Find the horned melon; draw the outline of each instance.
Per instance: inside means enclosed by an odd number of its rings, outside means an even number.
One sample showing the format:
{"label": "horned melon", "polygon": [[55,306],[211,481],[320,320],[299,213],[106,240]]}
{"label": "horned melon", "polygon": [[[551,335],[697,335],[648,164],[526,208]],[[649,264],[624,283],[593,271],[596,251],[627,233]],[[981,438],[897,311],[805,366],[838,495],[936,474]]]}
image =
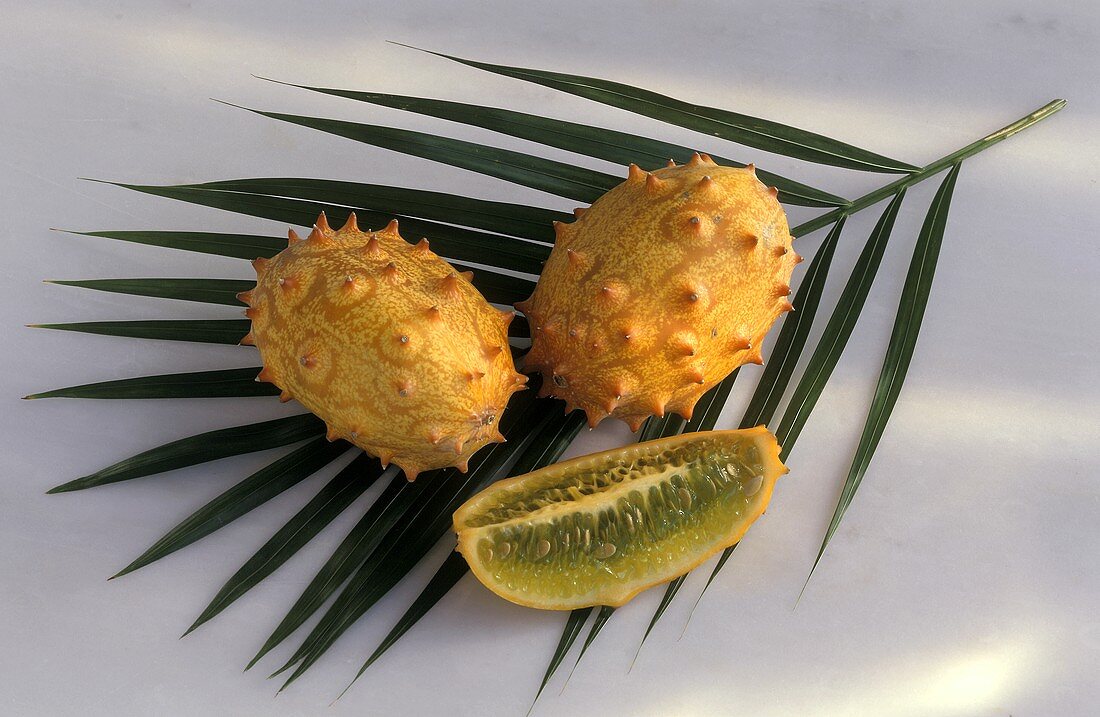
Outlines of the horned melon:
{"label": "horned melon", "polygon": [[278,385],[283,400],[295,399],[326,422],[329,440],[345,439],[380,458],[383,464],[396,463],[411,481],[420,471],[455,466],[465,472],[469,457],[487,443],[504,441],[496,425],[512,393],[523,388],[527,378],[515,370],[506,335],[514,313],[493,308],[470,282],[472,274],[460,273],[431,251],[426,239],[413,246],[400,237],[396,220],[379,232],[360,232],[353,213],[344,227],[334,232],[323,213],[306,240],[291,230],[288,247],[273,258],[255,260],[257,287],[240,295],[253,325],[241,343],[257,346],[264,366],[257,379]]}
{"label": "horned melon", "polygon": [[751,164],[745,168],[717,166],[707,155],[696,154],[689,163],[647,173],[631,164],[627,180],[604,194],[588,210],[578,210],[576,222],[556,224],[556,242],[532,296],[515,306],[529,317],[533,344],[525,366],[543,373],[542,393],[565,399],[568,409],[582,408],[593,426],[608,415],[625,420],[635,431],[647,416],[676,412],[689,419],[698,397],[746,362],[762,363],[761,342],[776,318],[793,308],[789,300],[791,273],[799,261],[776,190],[760,183]]}

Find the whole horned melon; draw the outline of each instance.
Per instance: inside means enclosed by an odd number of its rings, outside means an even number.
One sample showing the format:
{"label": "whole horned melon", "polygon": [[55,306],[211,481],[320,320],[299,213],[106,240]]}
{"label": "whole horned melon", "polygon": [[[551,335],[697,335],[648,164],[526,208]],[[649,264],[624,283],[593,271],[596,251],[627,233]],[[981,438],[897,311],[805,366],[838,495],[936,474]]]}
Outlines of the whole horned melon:
{"label": "whole horned melon", "polygon": [[543,392],[567,401],[567,411],[582,407],[592,427],[611,414],[637,430],[647,416],[676,412],[688,419],[698,398],[739,366],[749,362],[762,363],[760,343],[777,317],[791,309],[789,284],[794,265],[802,260],[794,251],[784,211],[776,198],[777,191],[760,183],[751,164],[745,168],[717,166],[707,155],[696,154],[689,163],[647,173],[631,164],[627,180],[603,195],[573,223],[556,225],[557,240],[531,298],[515,305],[528,316],[534,342],[525,365],[544,374]]}
{"label": "whole horned melon", "polygon": [[523,388],[527,378],[515,370],[506,334],[513,314],[494,309],[470,283],[470,273],[461,274],[430,250],[426,239],[412,246],[399,236],[396,220],[380,232],[360,232],[353,213],[344,227],[333,232],[323,213],[306,240],[291,230],[288,247],[273,258],[255,260],[257,287],[238,296],[250,306],[245,313],[252,321],[251,332],[240,342],[258,347],[264,367],[257,379],[280,387],[282,400],[296,399],[327,423],[329,440],[344,438],[382,460],[383,466],[393,461],[412,481],[420,471],[455,466],[465,472],[469,457],[487,443],[504,441],[496,425],[512,393]]}

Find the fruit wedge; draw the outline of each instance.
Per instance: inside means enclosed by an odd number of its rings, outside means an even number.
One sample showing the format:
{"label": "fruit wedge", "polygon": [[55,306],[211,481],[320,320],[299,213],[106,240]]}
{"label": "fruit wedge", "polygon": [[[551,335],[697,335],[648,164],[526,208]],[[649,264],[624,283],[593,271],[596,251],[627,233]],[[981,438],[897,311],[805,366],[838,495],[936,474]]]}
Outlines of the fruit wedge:
{"label": "fruit wedge", "polygon": [[459,549],[480,581],[496,594],[515,603],[535,608],[563,610],[596,605],[620,606],[645,589],[688,572],[716,552],[736,543],[768,505],[777,478],[788,471],[779,459],[779,447],[774,436],[762,426],[750,429],[691,433],[583,456],[494,484],[462,505],[453,515]]}

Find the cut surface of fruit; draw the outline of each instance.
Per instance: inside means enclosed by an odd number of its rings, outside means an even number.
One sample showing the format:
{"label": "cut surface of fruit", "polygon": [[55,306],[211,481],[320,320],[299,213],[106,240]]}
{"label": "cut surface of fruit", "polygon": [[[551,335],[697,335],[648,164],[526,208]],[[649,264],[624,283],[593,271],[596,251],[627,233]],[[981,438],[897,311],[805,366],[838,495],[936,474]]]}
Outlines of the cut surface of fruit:
{"label": "cut surface of fruit", "polygon": [[686,573],[715,553],[737,542],[768,505],[777,478],[788,471],[779,459],[779,447],[774,436],[762,426],[750,429],[691,433],[583,456],[494,484],[469,500],[453,514],[459,549],[478,579],[497,595],[515,603],[535,608],[564,610],[596,605],[620,606],[644,589]]}

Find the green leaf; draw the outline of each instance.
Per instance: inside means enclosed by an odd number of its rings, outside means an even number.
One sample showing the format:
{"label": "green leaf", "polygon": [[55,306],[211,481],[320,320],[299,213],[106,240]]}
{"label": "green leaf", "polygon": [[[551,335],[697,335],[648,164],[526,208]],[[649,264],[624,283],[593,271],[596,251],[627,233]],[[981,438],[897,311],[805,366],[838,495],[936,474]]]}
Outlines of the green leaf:
{"label": "green leaf", "polygon": [[[78,332],[119,337],[233,345],[239,345],[240,341],[250,331],[251,323],[250,319],[204,319],[200,320],[155,320],[90,322],[55,324],[35,324],[28,327]],[[529,335],[525,321],[518,317],[510,328],[510,337],[521,338]]]}
{"label": "green leaf", "polygon": [[[736,369],[712,389],[703,395],[697,403],[692,421],[680,426],[668,425],[659,437],[668,437],[677,435],[681,432],[709,431],[715,427],[740,370]],[[656,623],[660,619],[686,579],[685,575],[676,578],[669,582],[662,598],[652,617],[639,645],[635,660],[640,653],[641,649]],[[590,634],[589,641],[595,638],[595,634]],[[593,627],[595,632],[602,628],[601,622],[599,628]]]}
{"label": "green leaf", "polygon": [[765,151],[811,162],[872,172],[903,173],[915,171],[917,167],[817,134],[771,121],[719,109],[689,103],[653,92],[612,81],[534,69],[512,67],[469,60],[428,50],[432,54],[490,72],[538,84],[699,132]]}
{"label": "green leaf", "polygon": [[[669,159],[685,164],[692,157],[694,149],[628,133],[498,108],[423,98],[279,83],[326,94],[440,118],[479,127],[625,166],[632,163],[651,171],[665,166]],[[780,201],[790,204],[815,207],[833,207],[847,205],[846,199],[759,169],[756,173],[761,182],[778,187]],[[720,165],[742,167],[746,164],[712,154],[712,159]]]}
{"label": "green leaf", "polygon": [[47,283],[84,288],[101,291],[159,298],[166,298],[206,303],[239,306],[245,305],[236,298],[236,294],[255,288],[255,281],[224,279],[180,278],[135,278],[130,279],[64,280],[54,280]]}
{"label": "green leaf", "polygon": [[262,383],[255,380],[261,367],[246,367],[242,368],[147,376],[79,385],[28,395],[24,399],[59,398],[108,399],[141,399],[242,397],[279,395],[279,388],[269,383]]}
{"label": "green leaf", "polygon": [[739,427],[745,429],[769,423],[789,383],[805,345],[814,320],[838,240],[841,235],[846,218],[842,216],[833,227],[812,260],[792,303],[795,308],[784,320],[778,337]]}
{"label": "green leaf", "polygon": [[667,436],[678,435],[687,423],[679,414],[669,413],[660,418],[653,416],[649,417],[643,425],[637,437],[637,442],[644,442]]}
{"label": "green leaf", "polygon": [[[570,676],[583,657],[589,647],[601,631],[616,609],[609,606],[600,606],[589,632],[581,648],[576,661],[570,673]],[[568,676],[566,681],[568,682]]]}
{"label": "green leaf", "polygon": [[[703,589],[700,593],[699,600],[713,582],[715,578],[735,551],[739,544],[738,542],[723,551],[705,584]],[[698,604],[698,598],[696,604]]]}
{"label": "green leaf", "polygon": [[848,205],[822,214],[792,228],[790,233],[797,238],[834,223],[839,217],[856,213],[898,193],[901,189],[912,186],[933,176],[964,159],[977,154],[999,142],[1051,116],[1059,111],[1067,104],[1062,98],[1051,101],[1042,107],[1008,125],[962,148],[940,158],[922,168],[918,171],[882,186],[854,200]]}
{"label": "green leaf", "polygon": [[171,530],[141,555],[111,578],[116,578],[132,572],[166,556],[202,538],[238,518],[313,474],[348,450],[349,444],[341,441],[331,442],[322,437],[313,440],[253,474],[205,505]]}
{"label": "green leaf", "polygon": [[554,221],[573,222],[573,214],[538,207],[479,199],[445,193],[373,184],[306,178],[252,178],[176,186],[282,197],[353,207],[360,211],[368,211],[383,217],[398,215],[469,227],[548,244],[554,244],[555,234],[552,226]]}
{"label": "green leaf", "polygon": [[782,448],[781,459],[786,459],[841,356],[858,318],[877,272],[905,193],[904,189],[897,194],[884,211],[864,246],[820,339],[789,402],[775,434]]}
{"label": "green leaf", "polygon": [[[820,297],[826,282],[832,259],[846,219],[843,215],[833,227],[816,253],[792,302],[796,309],[785,318],[775,345],[740,424],[739,428],[749,428],[770,423],[780,400],[787,388],[804,348],[818,308]],[[735,543],[723,551],[700,593],[699,600],[731,556],[739,543]]]}
{"label": "green leaf", "polygon": [[66,231],[74,235],[106,238],[147,245],[250,260],[260,257],[270,258],[286,247],[287,242],[286,238],[225,233],[186,232],[174,231],[106,231],[84,232]]}
{"label": "green leaf", "polygon": [[592,611],[592,607],[572,609],[568,617],[561,636],[545,672],[538,690],[533,701],[532,706],[537,700],[572,646]]}
{"label": "green leaf", "polygon": [[287,445],[325,433],[325,423],[311,414],[302,414],[259,423],[249,424],[207,432],[168,443],[118,462],[96,472],[53,488],[48,493],[63,493],[148,476],[223,458]]}
{"label": "green leaf", "polygon": [[658,621],[663,615],[688,576],[685,574],[677,577],[668,583],[665,592],[646,629],[638,648],[638,652],[635,657],[640,653],[642,647]]}
{"label": "green leaf", "polygon": [[285,616],[245,668],[249,669],[296,630],[326,602],[378,546],[387,533],[403,516],[416,499],[429,486],[428,479],[432,481],[453,479],[450,471],[422,475],[416,483],[410,483],[401,472],[395,474],[361,519],[355,525],[307,586]]}
{"label": "green leaf", "polygon": [[510,439],[508,443],[491,445],[473,456],[470,473],[458,479],[439,483],[439,489],[427,498],[410,518],[394,528],[385,540],[385,550],[369,558],[356,572],[321,620],[279,672],[297,665],[282,687],[283,690],[310,668],[348,628],[407,574],[415,565],[452,527],[451,517],[459,505],[484,486],[504,476],[506,466],[513,456],[524,449],[534,436],[553,419],[566,420],[552,411],[532,409],[532,396],[521,394],[501,419],[501,432]]}
{"label": "green leaf", "polygon": [[[672,416],[667,416],[662,419],[650,418],[639,434],[638,442],[678,435],[682,432],[707,431],[714,429],[738,375],[736,368],[732,373],[703,395],[697,403],[691,421],[677,420],[670,420]],[[686,575],[670,581],[663,597],[650,622],[638,648],[638,653],[656,623],[661,618],[671,601],[678,591]],[[614,611],[614,608],[603,606],[574,665],[574,669],[589,646]]]}
{"label": "green leaf", "polygon": [[380,228],[394,218],[399,220],[403,234],[408,237],[427,237],[432,244],[434,251],[449,258],[501,267],[514,271],[537,274],[550,250],[548,245],[518,240],[510,237],[391,214],[380,214],[355,207],[256,194],[222,191],[205,188],[200,185],[162,186],[109,183],[120,187],[153,195],[300,226],[312,226],[323,211],[334,227],[343,224],[354,210],[362,226]]}
{"label": "green leaf", "polygon": [[738,375],[740,369],[736,369],[713,388],[702,396],[695,406],[693,418],[683,427],[683,432],[709,431],[714,429]]}
{"label": "green leaf", "polygon": [[470,569],[460,553],[451,552],[422,591],[362,666],[361,673],[368,668],[391,647],[414,625],[436,605],[442,598]]}
{"label": "green leaf", "polygon": [[287,561],[365,492],[385,471],[376,459],[361,452],[349,465],[345,467],[240,568],[223,586],[200,615],[184,634],[188,634],[217,615]]}
{"label": "green leaf", "polygon": [[945,229],[952,196],[961,164],[956,163],[941,184],[933,200],[917,239],[903,288],[897,314],[868,416],[838,502],[810,572],[812,576],[862,481],[898,398],[913,354],[931,287]]}
{"label": "green leaf", "polygon": [[[461,554],[451,553],[411,607],[402,617],[362,667],[361,674],[433,607],[460,578],[469,570]],[[522,475],[557,461],[582,428],[587,424],[582,412],[574,412],[568,418],[541,432],[532,440],[532,444],[520,457],[510,471],[510,475]]]}
{"label": "green leaf", "polygon": [[237,345],[249,330],[251,322],[247,319],[204,320],[150,320],[128,321],[104,321],[73,323],[35,324],[30,327],[87,333],[120,337],[221,344]]}
{"label": "green leaf", "polygon": [[415,131],[332,119],[318,118],[241,108],[266,117],[314,129],[360,142],[458,167],[566,198],[589,203],[623,181],[620,177],[519,152]]}

